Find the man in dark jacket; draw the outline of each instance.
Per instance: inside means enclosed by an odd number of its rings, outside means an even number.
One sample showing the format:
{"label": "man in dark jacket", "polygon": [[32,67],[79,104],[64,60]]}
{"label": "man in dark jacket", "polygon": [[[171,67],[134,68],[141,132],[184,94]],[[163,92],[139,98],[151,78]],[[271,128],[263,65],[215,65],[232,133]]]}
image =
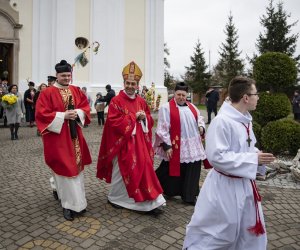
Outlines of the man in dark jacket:
{"label": "man in dark jacket", "polygon": [[30,127],[33,127],[35,119],[35,111],[33,105],[33,99],[36,92],[36,91],[35,87],[34,89],[35,83],[31,81],[27,83],[29,88],[25,91],[24,96],[24,103],[26,111],[26,122],[28,122]]}
{"label": "man in dark jacket", "polygon": [[299,90],[295,90],[294,95],[292,102],[292,106],[294,115],[294,119],[299,122],[300,122],[300,97]]}
{"label": "man in dark jacket", "polygon": [[54,76],[48,76],[47,79],[48,85],[49,87],[53,85],[55,84],[53,83],[55,83],[57,78]]}
{"label": "man in dark jacket", "polygon": [[101,98],[102,103],[103,102],[106,102],[106,105],[104,106],[109,106],[109,104],[111,100],[115,95],[115,92],[112,88],[111,90],[111,85],[107,84],[109,85],[105,85],[107,86],[105,87],[107,92],[107,95]]}
{"label": "man in dark jacket", "polygon": [[211,87],[206,93],[207,102],[207,106],[208,120],[207,124],[210,124],[211,120],[211,114],[213,111],[216,117],[217,114],[217,104],[219,100],[219,92],[215,90],[215,89]]}

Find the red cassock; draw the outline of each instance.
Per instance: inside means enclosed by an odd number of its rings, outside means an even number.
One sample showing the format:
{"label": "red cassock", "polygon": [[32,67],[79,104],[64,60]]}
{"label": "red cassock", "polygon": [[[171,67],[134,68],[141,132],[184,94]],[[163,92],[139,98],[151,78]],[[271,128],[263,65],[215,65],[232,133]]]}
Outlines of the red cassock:
{"label": "red cassock", "polygon": [[[154,170],[153,164],[154,152],[152,146],[152,134],[151,130],[153,126],[153,120],[148,106],[144,99],[137,95],[135,99],[129,98],[122,90],[118,96],[114,97],[110,104],[107,118],[104,129],[98,158],[97,171],[97,177],[101,179],[105,179],[107,183],[111,183],[112,174],[113,160],[117,155],[120,172],[127,190],[128,196],[138,202],[150,200],[155,200],[163,191]],[[145,111],[149,132],[144,134],[141,123],[136,121],[136,113],[141,110]],[[136,135],[132,134],[136,125]]]}
{"label": "red cassock", "polygon": [[[37,101],[35,114],[37,127],[41,131],[44,147],[45,163],[58,175],[69,177],[75,177],[84,169],[84,165],[88,165],[92,162],[89,150],[80,127],[76,124],[78,139],[72,140],[71,138],[68,120],[64,121],[60,134],[55,133],[47,130],[47,127],[51,124],[55,117],[57,112],[66,112],[66,103],[63,99],[62,95],[57,87],[52,86],[42,91]],[[74,103],[75,109],[81,109],[85,114],[85,124],[90,124],[90,108],[86,97],[78,87],[69,85],[69,89]],[[75,150],[75,144],[80,146]]]}

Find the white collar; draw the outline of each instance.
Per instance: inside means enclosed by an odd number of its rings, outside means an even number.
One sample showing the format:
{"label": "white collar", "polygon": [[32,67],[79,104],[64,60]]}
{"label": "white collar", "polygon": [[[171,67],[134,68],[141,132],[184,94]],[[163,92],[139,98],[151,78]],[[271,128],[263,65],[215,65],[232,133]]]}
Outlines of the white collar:
{"label": "white collar", "polygon": [[54,86],[61,89],[67,89],[69,86],[70,85],[66,86],[62,85],[57,82],[55,82],[53,86]]}

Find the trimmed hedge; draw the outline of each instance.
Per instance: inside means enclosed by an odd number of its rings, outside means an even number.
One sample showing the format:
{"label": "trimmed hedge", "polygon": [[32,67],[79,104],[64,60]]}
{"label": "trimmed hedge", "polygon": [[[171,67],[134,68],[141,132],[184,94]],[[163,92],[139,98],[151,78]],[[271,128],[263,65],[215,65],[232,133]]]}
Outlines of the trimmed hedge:
{"label": "trimmed hedge", "polygon": [[253,120],[261,125],[262,127],[266,125],[268,122],[273,121],[280,119],[285,118],[291,113],[291,104],[289,99],[286,95],[282,93],[278,93],[272,94],[265,92],[264,92],[260,94],[257,106],[255,111],[251,112],[253,117]]}
{"label": "trimmed hedge", "polygon": [[300,144],[300,124],[292,120],[284,119],[282,120],[274,121],[267,124],[266,126],[262,128],[261,136],[261,140],[262,148],[267,151],[276,154],[285,153],[287,152],[292,155],[296,154],[299,148]]}
{"label": "trimmed hedge", "polygon": [[262,128],[261,127],[257,122],[253,121],[253,131],[256,138],[257,142],[255,146],[258,148],[261,148],[261,132]]}
{"label": "trimmed hedge", "polygon": [[296,83],[297,75],[297,68],[296,61],[287,55],[283,53],[277,52],[268,52],[263,54],[256,59],[254,63],[253,72],[253,76],[256,82],[258,89],[265,91],[281,92],[285,92],[286,89],[292,86]]}

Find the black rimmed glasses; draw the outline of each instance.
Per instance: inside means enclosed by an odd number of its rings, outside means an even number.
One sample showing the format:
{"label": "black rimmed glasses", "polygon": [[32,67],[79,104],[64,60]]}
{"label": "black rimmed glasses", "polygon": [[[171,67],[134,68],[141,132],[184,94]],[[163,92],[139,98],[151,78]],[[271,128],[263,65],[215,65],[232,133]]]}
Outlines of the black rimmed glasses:
{"label": "black rimmed glasses", "polygon": [[259,96],[259,93],[253,93],[255,94],[250,93],[246,95],[251,96],[253,95],[256,96]]}

